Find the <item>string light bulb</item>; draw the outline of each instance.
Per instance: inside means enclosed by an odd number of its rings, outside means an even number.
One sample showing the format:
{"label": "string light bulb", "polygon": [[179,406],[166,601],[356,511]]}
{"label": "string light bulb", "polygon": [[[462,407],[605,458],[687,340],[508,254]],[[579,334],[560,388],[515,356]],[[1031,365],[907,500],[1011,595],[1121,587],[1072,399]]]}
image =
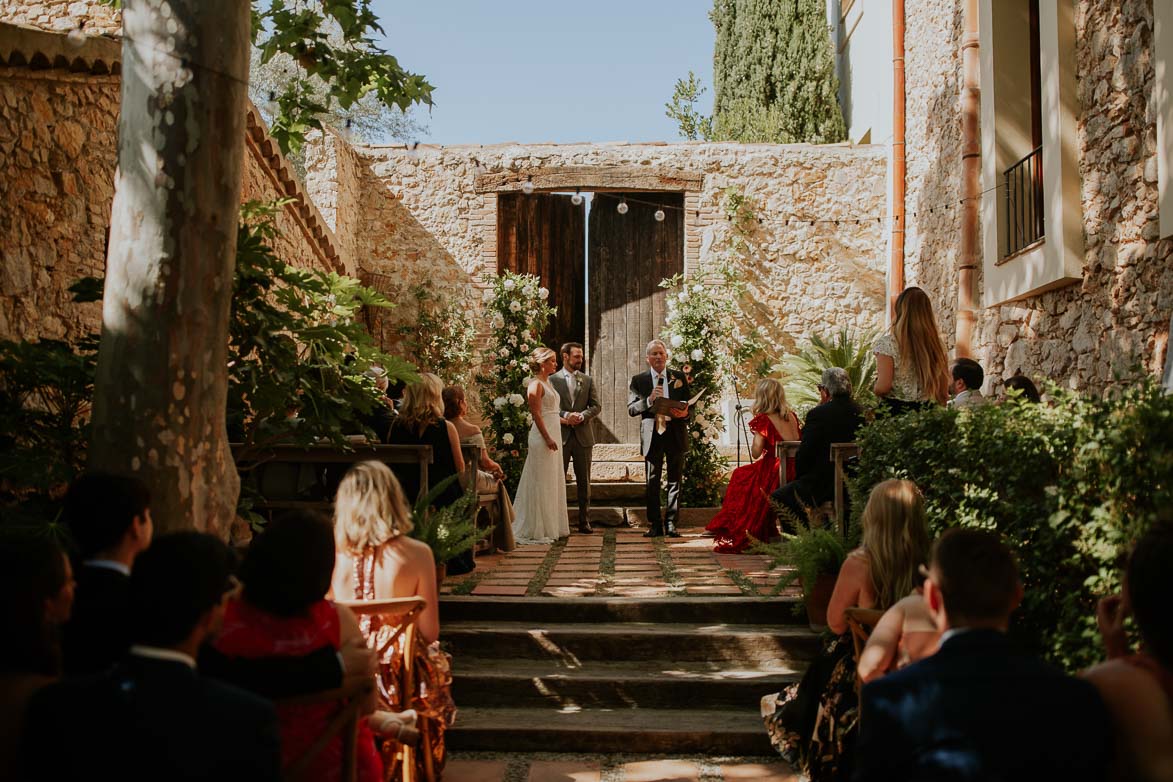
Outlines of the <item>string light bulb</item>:
{"label": "string light bulb", "polygon": [[654,219],[658,222],[663,222],[665,219],[665,212],[661,209],[657,209],[654,214]]}
{"label": "string light bulb", "polygon": [[76,27],[70,30],[67,36],[67,42],[75,48],[79,48],[85,44],[87,36],[84,30],[85,20],[79,20]]}
{"label": "string light bulb", "polygon": [[582,205],[584,199],[580,192],[576,190],[575,194],[570,198],[571,202],[574,206],[578,206]]}
{"label": "string light bulb", "polygon": [[528,175],[526,179],[521,185],[521,191],[526,195],[531,195],[534,191],[534,186],[530,178]]}
{"label": "string light bulb", "polygon": [[629,209],[625,199],[621,201],[617,207],[617,211],[620,215],[624,215],[628,213]]}

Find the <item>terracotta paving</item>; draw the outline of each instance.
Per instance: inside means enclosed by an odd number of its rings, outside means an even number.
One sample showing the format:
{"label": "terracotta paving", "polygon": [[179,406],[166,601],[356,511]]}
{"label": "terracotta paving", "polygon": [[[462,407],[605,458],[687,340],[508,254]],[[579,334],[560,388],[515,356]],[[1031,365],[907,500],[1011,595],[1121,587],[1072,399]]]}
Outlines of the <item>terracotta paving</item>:
{"label": "terracotta paving", "polygon": [[774,758],[743,758],[733,759],[688,757],[588,756],[529,755],[523,754],[495,755],[494,759],[485,759],[472,753],[454,753],[444,768],[443,782],[603,782],[685,782],[798,782],[799,778],[788,765]]}
{"label": "terracotta paving", "polygon": [[770,569],[768,558],[762,555],[713,553],[711,538],[702,537],[700,527],[682,529],[680,538],[646,539],[641,528],[601,528],[591,535],[575,533],[552,544],[517,547],[513,552],[477,557],[477,569],[469,574],[447,578],[442,585],[441,594],[471,594],[481,596],[536,596],[569,597],[607,596],[640,598],[696,595],[735,596],[799,595],[796,585],[775,593],[780,580],[790,572],[783,568]]}

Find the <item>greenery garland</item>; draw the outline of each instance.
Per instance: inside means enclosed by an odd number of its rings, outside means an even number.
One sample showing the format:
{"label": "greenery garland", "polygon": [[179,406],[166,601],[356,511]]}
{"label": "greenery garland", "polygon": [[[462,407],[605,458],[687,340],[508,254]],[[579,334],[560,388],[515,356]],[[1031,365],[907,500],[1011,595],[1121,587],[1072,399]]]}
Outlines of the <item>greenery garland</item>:
{"label": "greenery garland", "polygon": [[506,475],[505,482],[511,494],[515,492],[526,455],[529,429],[532,422],[525,395],[527,381],[532,377],[527,363],[533,350],[541,345],[540,339],[550,318],[557,310],[548,303],[549,292],[535,275],[506,272],[486,277],[487,287],[483,296],[490,329],[488,350],[484,357],[483,372],[478,379],[483,415],[488,422],[490,447]]}

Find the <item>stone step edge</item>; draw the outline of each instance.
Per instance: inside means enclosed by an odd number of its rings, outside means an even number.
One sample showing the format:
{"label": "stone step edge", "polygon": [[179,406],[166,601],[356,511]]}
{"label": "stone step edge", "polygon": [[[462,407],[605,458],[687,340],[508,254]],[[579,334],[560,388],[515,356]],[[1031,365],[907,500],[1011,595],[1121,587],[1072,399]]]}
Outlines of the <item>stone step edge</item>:
{"label": "stone step edge", "polygon": [[713,622],[608,622],[600,623],[568,622],[564,623],[542,622],[454,620],[444,624],[444,635],[473,633],[499,635],[525,634],[530,635],[536,631],[565,636],[618,636],[631,635],[673,637],[685,634],[698,641],[706,639],[736,637],[761,637],[784,638],[807,641],[818,639],[819,634],[804,626],[752,624],[720,625],[720,630],[705,632],[706,628],[714,628]]}

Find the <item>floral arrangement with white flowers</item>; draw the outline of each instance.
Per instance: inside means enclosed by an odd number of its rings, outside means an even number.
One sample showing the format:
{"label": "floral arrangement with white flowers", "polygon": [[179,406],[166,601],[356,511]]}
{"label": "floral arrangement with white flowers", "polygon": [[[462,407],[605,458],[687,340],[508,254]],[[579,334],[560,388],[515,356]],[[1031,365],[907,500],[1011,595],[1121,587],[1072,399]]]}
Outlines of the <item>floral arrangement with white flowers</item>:
{"label": "floral arrangement with white flowers", "polygon": [[668,290],[667,313],[662,338],[670,347],[669,367],[685,373],[694,395],[703,390],[703,395],[693,406],[689,422],[690,441],[681,501],[684,506],[705,507],[719,505],[722,499],[728,465],[716,442],[724,430],[724,418],[719,406],[729,372],[757,349],[756,339],[743,337],[736,323],[741,314],[736,300],[745,286],[731,267],[721,266],[713,280],[706,283],[678,275],[662,281],[659,286]]}
{"label": "floral arrangement with white flowers", "polygon": [[529,355],[541,344],[540,340],[550,318],[557,310],[548,303],[549,292],[535,275],[505,273],[487,276],[483,299],[490,329],[490,335],[478,383],[483,414],[489,423],[486,439],[506,474],[506,484],[511,493],[515,492],[526,454],[529,428],[532,422],[525,395],[526,385],[531,376],[528,366]]}

